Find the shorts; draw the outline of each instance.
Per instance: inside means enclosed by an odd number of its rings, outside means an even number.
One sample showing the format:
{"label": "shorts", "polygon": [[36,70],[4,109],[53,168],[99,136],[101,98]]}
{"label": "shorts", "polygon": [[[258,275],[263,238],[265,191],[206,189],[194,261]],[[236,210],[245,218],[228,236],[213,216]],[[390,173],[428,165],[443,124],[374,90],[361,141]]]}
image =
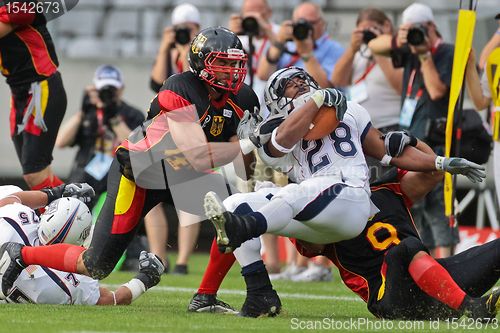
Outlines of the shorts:
{"label": "shorts", "polygon": [[53,159],[52,154],[58,131],[66,110],[67,103],[67,99],[60,73],[57,72],[45,80],[40,82],[42,116],[46,127],[46,131],[34,124],[34,117],[32,116],[26,122],[22,129],[24,116],[31,98],[30,90],[30,86],[12,88],[10,119],[11,136],[14,143],[17,155],[23,170],[23,174],[27,174],[39,172],[51,164]]}

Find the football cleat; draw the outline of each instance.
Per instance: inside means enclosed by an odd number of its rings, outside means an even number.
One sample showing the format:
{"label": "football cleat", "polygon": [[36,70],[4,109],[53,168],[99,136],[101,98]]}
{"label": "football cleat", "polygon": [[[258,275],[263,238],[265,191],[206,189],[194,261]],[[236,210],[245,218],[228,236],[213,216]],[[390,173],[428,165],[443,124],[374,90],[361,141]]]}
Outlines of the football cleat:
{"label": "football cleat", "polygon": [[216,241],[220,252],[225,254],[233,252],[237,248],[244,242],[254,237],[249,230],[251,230],[251,225],[253,217],[246,215],[237,215],[226,211],[221,200],[215,192],[209,192],[205,195],[204,204],[205,213],[216,229]]}
{"label": "football cleat", "polygon": [[254,318],[264,316],[273,317],[279,314],[281,310],[281,302],[279,297],[275,290],[268,290],[266,291],[248,292],[244,303],[240,312],[240,316],[247,317],[252,317]]}
{"label": "football cleat", "polygon": [[466,311],[467,316],[481,321],[482,320],[488,321],[496,317],[497,314],[500,309],[500,288],[497,288],[487,295],[480,297],[477,302],[473,302]]}
{"label": "football cleat", "polygon": [[217,299],[216,295],[210,294],[204,294],[196,293],[193,297],[188,306],[188,312],[209,313],[217,313],[234,314],[238,314],[238,311],[233,308],[228,304],[218,299]]}
{"label": "football cleat", "polygon": [[3,244],[0,248],[0,274],[1,282],[0,295],[0,299],[5,299],[7,296],[14,283],[22,271],[26,266],[22,259],[21,251],[24,245],[17,243],[12,242],[8,242]]}
{"label": "football cleat", "polygon": [[292,280],[293,277],[307,270],[307,267],[299,266],[298,266],[294,264],[289,264],[291,265],[287,265],[287,266],[282,272],[274,274],[269,274],[269,277],[271,281],[282,280]]}

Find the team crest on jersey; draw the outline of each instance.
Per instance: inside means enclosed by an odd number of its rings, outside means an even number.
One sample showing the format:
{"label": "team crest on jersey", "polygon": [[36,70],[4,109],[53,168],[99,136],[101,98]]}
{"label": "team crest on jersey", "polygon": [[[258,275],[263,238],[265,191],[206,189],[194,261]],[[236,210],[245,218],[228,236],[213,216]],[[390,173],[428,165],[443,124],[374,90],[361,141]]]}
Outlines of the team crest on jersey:
{"label": "team crest on jersey", "polygon": [[198,35],[192,43],[191,48],[191,49],[194,54],[198,54],[205,43],[207,39],[207,37],[201,34],[198,34]]}
{"label": "team crest on jersey", "polygon": [[221,134],[223,129],[225,118],[222,116],[214,116],[213,118],[212,125],[210,131],[210,132],[213,136],[217,136]]}

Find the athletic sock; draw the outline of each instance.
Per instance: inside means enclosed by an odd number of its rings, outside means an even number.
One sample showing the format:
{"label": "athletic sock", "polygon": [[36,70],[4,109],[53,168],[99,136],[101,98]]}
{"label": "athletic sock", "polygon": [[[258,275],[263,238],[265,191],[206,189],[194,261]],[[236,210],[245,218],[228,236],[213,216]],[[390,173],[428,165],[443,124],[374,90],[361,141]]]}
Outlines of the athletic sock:
{"label": "athletic sock", "polygon": [[241,273],[245,280],[247,288],[247,293],[257,292],[264,291],[269,291],[273,290],[271,282],[268,273],[262,260],[260,260],[242,268]]}
{"label": "athletic sock", "polygon": [[81,253],[85,251],[86,248],[70,244],[65,244],[61,243],[61,244],[33,247],[27,246],[23,247],[21,252],[23,261],[27,265],[38,265],[45,266],[62,271],[73,273],[77,273],[77,262]]}
{"label": "athletic sock", "polygon": [[198,290],[198,294],[216,294],[223,280],[227,273],[230,269],[235,261],[235,257],[232,253],[228,254],[223,254],[219,252],[217,244],[214,238],[211,247],[209,261]]}
{"label": "athletic sock", "polygon": [[36,185],[31,187],[31,190],[40,190],[44,188],[50,187],[54,187],[52,185],[53,179],[50,178],[50,176],[46,178],[42,181],[42,182]]}
{"label": "athletic sock", "polygon": [[416,283],[425,293],[447,305],[453,309],[459,310],[466,299],[466,294],[457,284],[450,275],[448,271],[429,255],[424,255],[411,261],[408,270],[413,279]]}
{"label": "athletic sock", "polygon": [[65,183],[55,175],[54,174],[52,179],[51,186],[51,187],[55,187],[63,184]]}

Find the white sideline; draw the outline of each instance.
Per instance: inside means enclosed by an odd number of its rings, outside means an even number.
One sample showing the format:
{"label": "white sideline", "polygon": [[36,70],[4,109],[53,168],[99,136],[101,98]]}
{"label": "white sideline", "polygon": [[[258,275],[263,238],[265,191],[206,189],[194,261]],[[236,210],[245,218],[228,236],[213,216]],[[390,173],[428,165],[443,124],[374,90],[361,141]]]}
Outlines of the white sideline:
{"label": "white sideline", "polygon": [[[306,294],[300,293],[286,293],[280,292],[278,293],[281,298],[305,299],[320,300],[328,300],[351,301],[362,301],[359,297],[345,296],[339,296],[317,295]],[[181,287],[157,286],[147,292],[182,292],[194,294],[197,290],[196,289]],[[219,289],[218,295],[224,294],[235,295],[239,295],[246,296],[246,291],[241,290],[223,289]],[[117,288],[121,285],[107,284],[102,284],[103,287],[113,288]]]}

